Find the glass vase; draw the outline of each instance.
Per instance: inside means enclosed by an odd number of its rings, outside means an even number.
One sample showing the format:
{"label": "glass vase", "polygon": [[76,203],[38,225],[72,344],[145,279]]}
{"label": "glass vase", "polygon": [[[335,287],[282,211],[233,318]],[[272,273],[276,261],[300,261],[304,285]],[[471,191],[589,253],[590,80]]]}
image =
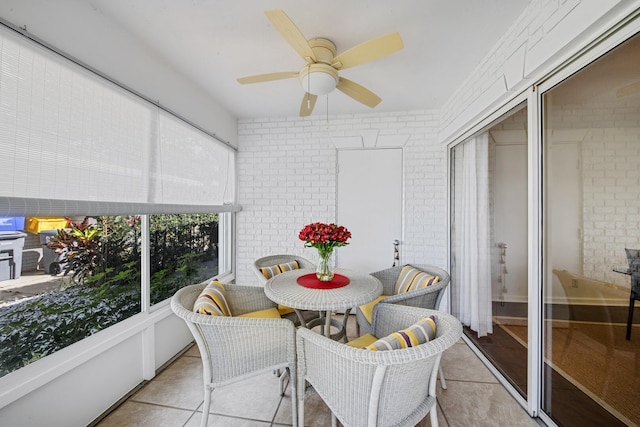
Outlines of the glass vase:
{"label": "glass vase", "polygon": [[318,280],[324,282],[328,282],[332,280],[334,276],[331,263],[331,258],[333,251],[319,251],[319,261],[316,270],[316,276]]}

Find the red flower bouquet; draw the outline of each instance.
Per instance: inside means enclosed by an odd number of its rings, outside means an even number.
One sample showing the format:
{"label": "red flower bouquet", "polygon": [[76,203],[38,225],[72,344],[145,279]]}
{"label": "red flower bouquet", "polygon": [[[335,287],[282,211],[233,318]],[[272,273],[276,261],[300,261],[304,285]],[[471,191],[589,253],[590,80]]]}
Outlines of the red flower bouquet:
{"label": "red flower bouquet", "polygon": [[347,239],[351,238],[351,233],[345,227],[334,224],[328,224],[317,222],[306,225],[299,233],[299,239],[305,242],[305,247],[312,247],[317,249],[320,257],[320,261],[317,268],[316,274],[319,280],[324,281],[329,281],[334,277],[329,264],[329,260],[334,248],[348,245]]}

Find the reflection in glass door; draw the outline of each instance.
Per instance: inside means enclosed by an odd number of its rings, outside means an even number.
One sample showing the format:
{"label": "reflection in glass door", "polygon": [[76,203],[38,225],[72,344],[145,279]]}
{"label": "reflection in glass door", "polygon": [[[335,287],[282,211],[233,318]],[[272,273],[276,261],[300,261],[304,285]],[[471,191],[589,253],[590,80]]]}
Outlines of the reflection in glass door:
{"label": "reflection in glass door", "polygon": [[543,386],[542,409],[562,426],[638,425],[640,420],[640,307],[636,309],[630,339],[626,339],[632,278],[624,273],[629,266],[625,249],[640,249],[640,36],[637,35],[542,95],[543,110],[544,252]]}
{"label": "reflection in glass door", "polygon": [[481,132],[457,145],[451,150],[452,188],[451,244],[452,310],[465,326],[465,333],[523,396],[527,394],[528,277],[527,230],[527,109],[521,104]]}

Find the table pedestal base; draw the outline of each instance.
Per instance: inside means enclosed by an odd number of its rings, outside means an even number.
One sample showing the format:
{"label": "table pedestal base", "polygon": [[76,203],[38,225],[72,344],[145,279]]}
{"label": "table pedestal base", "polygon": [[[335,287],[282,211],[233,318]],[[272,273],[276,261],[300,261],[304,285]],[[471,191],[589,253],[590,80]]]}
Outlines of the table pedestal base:
{"label": "table pedestal base", "polygon": [[[308,329],[313,329],[314,327],[321,326],[323,335],[324,335],[334,340],[338,341],[344,338],[346,344],[346,329],[348,317],[351,309],[345,309],[344,318],[342,322],[333,318],[330,311],[326,312],[325,316],[314,319],[305,324]],[[331,334],[331,326],[338,330],[335,334]]]}

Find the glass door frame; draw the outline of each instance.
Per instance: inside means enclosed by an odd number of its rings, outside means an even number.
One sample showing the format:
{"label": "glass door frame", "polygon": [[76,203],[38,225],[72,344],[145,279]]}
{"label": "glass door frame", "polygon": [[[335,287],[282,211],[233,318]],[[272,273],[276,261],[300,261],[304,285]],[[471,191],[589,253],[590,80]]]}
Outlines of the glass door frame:
{"label": "glass door frame", "polygon": [[[639,11],[608,30],[596,40],[532,85],[519,92],[493,110],[490,114],[474,126],[447,142],[447,186],[448,190],[447,217],[447,228],[451,228],[452,199],[451,194],[452,176],[452,151],[454,147],[492,125],[501,117],[520,104],[526,101],[528,136],[528,217],[527,221],[528,227],[528,315],[527,384],[527,397],[523,397],[488,359],[463,334],[463,339],[505,387],[516,401],[533,417],[538,417],[548,425],[556,424],[542,409],[543,387],[544,339],[542,326],[543,318],[543,293],[545,277],[545,269],[543,251],[545,194],[543,176],[543,124],[542,95],[556,85],[585,66],[596,60],[640,31]],[[448,246],[451,250],[451,237],[448,233]]]}
{"label": "glass door frame", "polygon": [[[546,274],[543,254],[545,230],[544,209],[547,198],[543,173],[544,143],[543,135],[544,127],[543,95],[566,79],[600,58],[616,47],[640,32],[640,10],[609,30],[597,40],[573,57],[531,89],[528,102],[529,112],[529,123],[536,123],[529,127],[529,164],[530,170],[529,195],[530,199],[529,210],[531,217],[529,221],[530,250],[529,269],[529,281],[537,285],[529,287],[530,304],[529,309],[530,322],[529,337],[530,347],[528,364],[529,378],[529,393],[528,406],[530,414],[535,414],[548,425],[557,425],[543,410],[543,392],[545,385],[544,371],[542,367],[544,362],[544,338],[543,323],[545,319],[543,309],[543,292],[547,280],[551,280]],[[535,402],[530,396],[536,396]],[[530,363],[535,364],[533,369]]]}
{"label": "glass door frame", "polygon": [[[532,182],[531,171],[531,160],[532,156],[531,139],[530,113],[532,92],[532,88],[525,88],[498,107],[490,114],[471,128],[451,141],[447,145],[447,195],[448,199],[447,208],[447,229],[451,231],[452,223],[451,213],[453,201],[451,189],[452,185],[452,167],[453,151],[455,147],[472,137],[488,129],[499,121],[504,116],[522,104],[528,109],[527,116],[528,141],[527,145],[528,155],[528,186],[530,187]],[[538,416],[539,408],[537,404],[539,398],[533,399],[529,396],[538,396],[539,390],[536,388],[532,390],[532,384],[537,385],[539,373],[537,369],[532,371],[532,366],[538,366],[539,358],[533,358],[531,354],[538,354],[539,350],[536,346],[529,345],[527,352],[527,398],[523,397],[516,389],[476,346],[463,334],[463,340],[468,344],[470,348],[483,362],[516,401],[533,417]],[[531,250],[532,243],[531,224],[532,219],[529,214],[528,223],[528,249]],[[449,267],[451,271],[451,262],[450,258],[451,248],[451,234],[448,233]],[[531,194],[531,188],[528,188],[529,193],[528,200],[529,213],[533,202]],[[531,262],[528,262],[528,280],[531,281]],[[531,316],[531,302],[528,301],[528,315]],[[531,286],[528,286],[528,298],[531,298]],[[531,340],[531,328],[528,328],[529,340]],[[451,291],[448,296],[451,298]],[[532,378],[537,378],[533,382]]]}

